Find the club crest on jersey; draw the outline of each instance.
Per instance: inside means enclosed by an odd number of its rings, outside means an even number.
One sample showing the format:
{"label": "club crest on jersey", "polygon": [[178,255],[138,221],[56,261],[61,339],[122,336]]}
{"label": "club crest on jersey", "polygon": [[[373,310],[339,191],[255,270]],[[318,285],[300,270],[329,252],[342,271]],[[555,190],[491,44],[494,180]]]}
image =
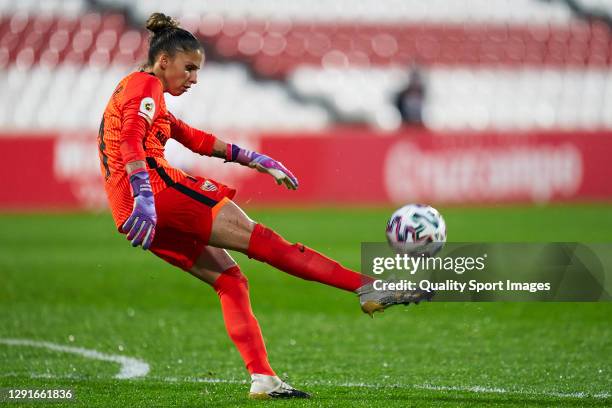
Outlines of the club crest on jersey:
{"label": "club crest on jersey", "polygon": [[155,103],[152,97],[147,97],[142,99],[140,106],[139,113],[140,114],[146,117],[147,119],[152,121],[154,117],[155,111]]}
{"label": "club crest on jersey", "polygon": [[201,186],[201,188],[203,191],[207,191],[211,192],[213,191],[217,191],[217,187],[212,183],[210,181],[206,180]]}

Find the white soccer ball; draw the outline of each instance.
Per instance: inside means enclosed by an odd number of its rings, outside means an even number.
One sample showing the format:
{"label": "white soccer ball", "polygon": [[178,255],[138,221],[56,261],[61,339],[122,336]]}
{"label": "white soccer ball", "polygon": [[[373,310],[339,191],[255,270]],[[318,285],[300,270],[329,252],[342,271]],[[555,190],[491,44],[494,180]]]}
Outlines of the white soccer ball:
{"label": "white soccer ball", "polygon": [[419,204],[410,204],[401,208],[394,212],[387,223],[386,234],[389,245],[398,253],[407,254],[413,256],[423,255],[428,256],[433,256],[442,249],[446,240],[446,225],[444,220],[440,213],[431,206]]}

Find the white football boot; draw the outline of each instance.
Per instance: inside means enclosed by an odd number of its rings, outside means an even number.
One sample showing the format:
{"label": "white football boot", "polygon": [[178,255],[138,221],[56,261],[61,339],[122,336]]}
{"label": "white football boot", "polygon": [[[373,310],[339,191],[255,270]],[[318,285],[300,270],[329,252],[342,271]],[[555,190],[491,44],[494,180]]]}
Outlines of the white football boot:
{"label": "white football boot", "polygon": [[304,392],[297,390],[283,381],[277,376],[272,376],[260,374],[251,374],[252,381],[249,394],[249,398],[256,399],[285,398],[310,398],[310,395]]}
{"label": "white football boot", "polygon": [[362,311],[373,317],[373,313],[378,311],[383,312],[387,308],[394,305],[402,304],[407,305],[411,303],[417,304],[423,300],[431,300],[435,293],[434,291],[425,291],[420,289],[414,290],[375,290],[372,282],[361,287],[355,291],[359,297]]}

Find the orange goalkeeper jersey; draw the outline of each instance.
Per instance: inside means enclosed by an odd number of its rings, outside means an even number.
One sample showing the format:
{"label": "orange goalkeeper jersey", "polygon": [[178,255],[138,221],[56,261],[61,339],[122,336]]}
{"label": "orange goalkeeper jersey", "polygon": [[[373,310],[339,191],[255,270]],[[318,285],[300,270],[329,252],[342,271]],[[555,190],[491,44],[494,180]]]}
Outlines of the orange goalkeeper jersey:
{"label": "orange goalkeeper jersey", "polygon": [[164,146],[168,139],[172,137],[192,150],[200,153],[211,150],[215,139],[213,135],[191,128],[167,111],[163,94],[162,82],[152,74],[143,72],[134,72],[122,79],[114,91],[105,109],[98,135],[100,166],[105,182],[105,188],[114,220],[118,229],[130,215],[133,205],[132,193],[128,177],[125,170],[126,161],[122,155],[121,147],[124,140],[122,133],[127,118],[137,115],[145,119],[147,123],[146,131],[142,139],[142,146],[152,188],[155,194],[185,177],[186,173],[171,166],[164,157]]}

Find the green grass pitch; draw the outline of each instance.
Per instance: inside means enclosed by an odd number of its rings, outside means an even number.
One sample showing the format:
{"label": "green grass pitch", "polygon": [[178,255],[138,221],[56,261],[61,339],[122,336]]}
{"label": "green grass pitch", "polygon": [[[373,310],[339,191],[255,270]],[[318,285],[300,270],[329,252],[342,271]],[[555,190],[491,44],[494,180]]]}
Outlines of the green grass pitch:
{"label": "green grass pitch", "polygon": [[[216,293],[203,283],[141,250],[134,249],[115,231],[108,213],[96,214],[0,214],[0,338],[37,340],[143,360],[151,366],[146,378],[115,380],[120,364],[36,347],[0,344],[0,388],[74,389],[76,401],[51,404],[55,406],[119,407],[264,405],[283,406],[417,406],[504,406],[608,406],[612,405],[612,304],[606,303],[431,303],[392,308],[372,319],[360,312],[356,296],[292,277],[236,254],[236,258],[250,281],[253,307],[264,332],[271,362],[281,377],[314,395],[311,401],[248,401],[248,377],[237,352],[226,335]],[[443,208],[451,241],[576,241],[609,242],[612,229],[612,207],[608,205],[576,205],[544,207]],[[302,242],[335,258],[350,267],[359,268],[359,242],[384,240],[384,224],[392,209],[321,208],[317,209],[252,209],[250,216],[278,230],[290,240]],[[43,402],[0,402],[4,406],[44,406]]]}

